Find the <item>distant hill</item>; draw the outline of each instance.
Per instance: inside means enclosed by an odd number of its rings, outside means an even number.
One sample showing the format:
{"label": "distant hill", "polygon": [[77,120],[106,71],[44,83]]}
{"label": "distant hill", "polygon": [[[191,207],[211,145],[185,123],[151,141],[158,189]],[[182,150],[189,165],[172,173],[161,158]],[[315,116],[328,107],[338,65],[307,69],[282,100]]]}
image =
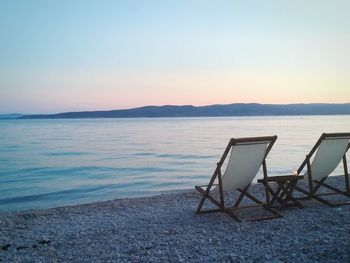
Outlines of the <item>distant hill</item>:
{"label": "distant hill", "polygon": [[21,117],[25,115],[24,114],[14,113],[10,114],[0,114],[0,119],[16,119]]}
{"label": "distant hill", "polygon": [[234,104],[201,106],[194,106],[190,105],[180,106],[167,105],[163,106],[150,106],[128,109],[104,111],[93,111],[69,112],[54,114],[30,115],[21,116],[20,119],[32,119],[85,118],[130,118],[153,117],[208,117],[231,116],[276,116],[299,115],[350,115],[350,103],[342,104],[327,104],[323,103],[303,104],[268,104],[246,103],[236,103]]}

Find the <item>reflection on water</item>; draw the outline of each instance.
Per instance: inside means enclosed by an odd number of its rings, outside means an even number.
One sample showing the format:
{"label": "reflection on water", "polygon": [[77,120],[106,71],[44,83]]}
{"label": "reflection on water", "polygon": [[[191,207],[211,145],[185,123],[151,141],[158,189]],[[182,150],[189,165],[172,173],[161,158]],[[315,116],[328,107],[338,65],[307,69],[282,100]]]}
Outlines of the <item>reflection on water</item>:
{"label": "reflection on water", "polygon": [[278,135],[278,139],[267,160],[269,174],[273,175],[288,174],[294,171],[314,144],[322,132],[350,132],[350,116],[311,116],[305,117],[293,116],[291,117],[247,117],[213,118],[165,118],[143,119],[89,119],[67,120],[0,120],[0,211],[41,208],[107,200],[124,197],[131,197],[156,194],[164,191],[186,189],[192,189],[194,185],[207,183],[230,137]]}

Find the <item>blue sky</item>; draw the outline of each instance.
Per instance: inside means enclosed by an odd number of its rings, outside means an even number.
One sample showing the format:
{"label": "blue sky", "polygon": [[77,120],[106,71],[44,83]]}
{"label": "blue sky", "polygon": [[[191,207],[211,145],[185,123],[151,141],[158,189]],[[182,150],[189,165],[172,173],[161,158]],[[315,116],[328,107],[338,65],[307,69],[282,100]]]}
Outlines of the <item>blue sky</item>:
{"label": "blue sky", "polygon": [[221,103],[248,102],[273,103],[314,102],[350,102],[350,1],[233,1],[37,1],[2,0],[0,4],[0,113],[18,112],[29,113],[59,112],[64,111],[126,108],[146,105],[187,104],[199,105]]}

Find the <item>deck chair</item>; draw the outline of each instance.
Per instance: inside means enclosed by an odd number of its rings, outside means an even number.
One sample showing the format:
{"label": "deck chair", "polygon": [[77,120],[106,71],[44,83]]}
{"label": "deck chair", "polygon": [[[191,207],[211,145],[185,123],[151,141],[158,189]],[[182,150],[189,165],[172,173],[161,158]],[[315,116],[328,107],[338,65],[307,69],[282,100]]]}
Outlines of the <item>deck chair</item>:
{"label": "deck chair", "polygon": [[[239,209],[261,206],[271,213],[272,215],[261,217],[250,218],[249,221],[253,221],[276,218],[281,216],[269,207],[266,203],[259,200],[247,191],[257,173],[262,165],[265,178],[267,175],[266,163],[265,159],[271,149],[277,138],[277,136],[270,136],[268,137],[259,137],[231,139],[228,144],[220,160],[217,164],[216,168],[208,185],[200,186],[195,186],[195,189],[203,195],[196,210],[196,214],[203,213],[214,212],[218,211],[226,213],[235,220],[239,222],[242,221],[235,212],[235,211]],[[237,190],[240,194],[233,206],[229,207],[226,206],[224,198],[224,192],[229,192]],[[258,205],[254,205],[239,206],[245,196]],[[212,209],[202,209],[203,205],[206,200],[211,201],[216,207]],[[225,171],[223,175],[221,170],[225,160],[230,152],[230,156]],[[219,194],[219,200],[214,198]]]}
{"label": "deck chair", "polygon": [[[304,169],[306,166],[306,171],[304,175],[305,180],[307,180],[308,190],[298,187],[300,186],[295,187],[296,190],[305,194],[307,199],[313,198],[327,205],[332,207],[349,204],[350,202],[346,202],[334,204],[320,196],[331,195],[343,195],[350,197],[349,177],[347,165],[346,154],[350,146],[349,142],[350,140],[350,133],[323,133],[310,152],[297,170],[298,176]],[[326,183],[325,182],[328,177],[337,167],[341,161],[342,159],[343,163],[345,182],[345,192],[339,189]],[[326,188],[332,192],[322,193],[318,193],[321,187]],[[298,198],[302,200],[306,198]]]}

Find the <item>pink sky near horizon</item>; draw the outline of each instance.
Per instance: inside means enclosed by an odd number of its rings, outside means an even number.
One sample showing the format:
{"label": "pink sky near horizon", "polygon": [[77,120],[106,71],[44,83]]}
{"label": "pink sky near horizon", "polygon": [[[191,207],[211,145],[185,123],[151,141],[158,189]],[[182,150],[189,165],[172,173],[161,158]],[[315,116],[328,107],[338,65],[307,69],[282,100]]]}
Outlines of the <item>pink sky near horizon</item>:
{"label": "pink sky near horizon", "polygon": [[[22,78],[27,77],[30,85],[51,87],[37,93],[30,89],[21,92],[24,99],[15,98],[19,103],[19,113],[51,113],[69,111],[98,110],[106,110],[130,108],[151,105],[202,105],[240,103],[282,104],[299,103],[350,103],[350,91],[347,87],[347,78],[338,75],[336,84],[328,75],[321,76],[317,74],[292,74],[288,72],[253,72],[249,71],[235,72],[194,72],[172,73],[138,72],[134,73],[92,72],[88,74],[84,72],[70,72],[40,73],[37,77],[33,72]],[[20,110],[22,102],[27,108],[36,108],[36,111],[29,111],[24,107]],[[65,91],[61,93],[56,91],[61,89]],[[71,84],[74,88],[68,89]]]}

